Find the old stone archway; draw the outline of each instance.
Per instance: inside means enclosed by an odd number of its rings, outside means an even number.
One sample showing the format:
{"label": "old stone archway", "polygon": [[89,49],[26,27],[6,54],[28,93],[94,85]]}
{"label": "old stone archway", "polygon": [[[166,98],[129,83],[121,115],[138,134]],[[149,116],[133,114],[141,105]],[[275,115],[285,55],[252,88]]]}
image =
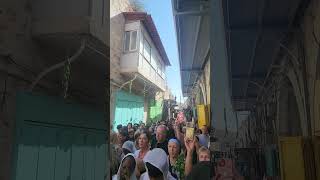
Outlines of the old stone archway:
{"label": "old stone archway", "polygon": [[297,102],[296,97],[293,86],[289,79],[287,77],[280,89],[279,97],[278,102],[278,134],[281,136],[299,136],[303,135],[302,130],[301,123],[301,119],[299,113],[298,103]]}

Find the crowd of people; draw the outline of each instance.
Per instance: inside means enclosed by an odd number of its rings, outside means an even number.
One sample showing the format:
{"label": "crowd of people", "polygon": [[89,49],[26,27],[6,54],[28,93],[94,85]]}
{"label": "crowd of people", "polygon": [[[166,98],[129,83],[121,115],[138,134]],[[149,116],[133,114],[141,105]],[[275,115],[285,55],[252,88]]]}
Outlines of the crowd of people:
{"label": "crowd of people", "polygon": [[185,126],[183,123],[177,124],[175,120],[170,121],[163,121],[147,126],[143,123],[134,125],[130,123],[124,126],[120,125],[117,126],[117,132],[111,130],[111,167],[110,171],[113,180],[163,180],[198,179],[214,179],[214,167],[212,167],[210,150],[208,149],[209,137],[208,128],[205,126],[197,128],[193,137],[191,138],[186,136]]}

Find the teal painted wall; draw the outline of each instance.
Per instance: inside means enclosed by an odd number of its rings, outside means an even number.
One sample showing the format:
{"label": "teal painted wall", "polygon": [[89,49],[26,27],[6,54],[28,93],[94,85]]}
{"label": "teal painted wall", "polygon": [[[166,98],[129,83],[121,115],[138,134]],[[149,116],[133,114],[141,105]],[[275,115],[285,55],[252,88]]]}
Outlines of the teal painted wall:
{"label": "teal painted wall", "polygon": [[21,93],[17,95],[16,121],[17,119],[14,154],[13,180],[20,180],[31,179],[38,180],[76,180],[80,179],[93,180],[104,180],[106,173],[106,150],[107,146],[105,138],[107,134],[106,131],[104,113],[86,106],[77,104],[66,104],[63,100],[58,98]]}
{"label": "teal painted wall", "polygon": [[67,125],[81,127],[90,128],[94,128],[102,130],[106,130],[106,118],[103,110],[96,109],[89,106],[80,104],[72,103],[66,103],[62,98],[58,97],[52,97],[44,95],[35,95],[24,93],[18,93],[17,98],[17,102],[16,119],[20,121],[29,120],[45,123],[51,123],[63,125]]}
{"label": "teal painted wall", "polygon": [[144,114],[144,97],[123,91],[118,91],[116,94],[115,118],[113,122],[113,126],[116,131],[116,129],[117,125],[122,124],[122,125],[126,125],[130,122],[134,124],[134,123],[138,123],[143,120]]}

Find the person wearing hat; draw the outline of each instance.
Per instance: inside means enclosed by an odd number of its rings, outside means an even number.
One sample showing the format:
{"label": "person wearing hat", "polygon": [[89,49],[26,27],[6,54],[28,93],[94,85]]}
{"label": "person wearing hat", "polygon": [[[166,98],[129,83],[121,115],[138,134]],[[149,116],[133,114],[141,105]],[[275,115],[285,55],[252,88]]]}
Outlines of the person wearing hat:
{"label": "person wearing hat", "polygon": [[113,177],[112,175],[112,180],[137,180],[136,173],[135,174],[136,168],[136,162],[133,154],[130,153],[123,157],[118,170],[117,175],[116,173]]}
{"label": "person wearing hat", "polygon": [[122,150],[124,155],[126,155],[130,153],[134,154],[136,150],[134,142],[130,141],[126,141],[122,146]]}
{"label": "person wearing hat", "polygon": [[158,148],[156,148],[150,151],[149,151],[144,160],[145,163],[147,168],[147,171],[141,175],[140,180],[175,180],[177,179],[173,177],[169,171],[169,164],[166,152],[162,149]]}

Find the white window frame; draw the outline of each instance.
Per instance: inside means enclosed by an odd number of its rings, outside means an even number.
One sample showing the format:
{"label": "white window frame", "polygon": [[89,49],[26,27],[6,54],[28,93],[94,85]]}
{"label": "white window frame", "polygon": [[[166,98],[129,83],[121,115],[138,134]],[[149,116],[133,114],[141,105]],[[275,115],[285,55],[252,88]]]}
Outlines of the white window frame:
{"label": "white window frame", "polygon": [[[123,45],[124,52],[129,52],[136,51],[138,48],[138,39],[139,41],[138,34],[138,30],[133,30],[131,31],[125,31],[124,36],[125,36],[124,41],[124,47]],[[134,49],[131,49],[132,34],[134,33],[135,31],[137,35],[136,36],[136,41],[135,43],[136,45]],[[130,32],[129,35],[130,33],[129,38],[130,38],[129,41],[129,48],[130,49],[126,50],[125,46],[126,48],[127,32]]]}
{"label": "white window frame", "polygon": [[[147,39],[145,38],[143,38],[143,55],[145,59],[149,62],[151,62],[151,58],[152,54],[150,53],[152,53],[152,49],[151,45]],[[149,53],[149,57],[146,57],[145,52],[145,41],[149,46],[150,49]]]}

